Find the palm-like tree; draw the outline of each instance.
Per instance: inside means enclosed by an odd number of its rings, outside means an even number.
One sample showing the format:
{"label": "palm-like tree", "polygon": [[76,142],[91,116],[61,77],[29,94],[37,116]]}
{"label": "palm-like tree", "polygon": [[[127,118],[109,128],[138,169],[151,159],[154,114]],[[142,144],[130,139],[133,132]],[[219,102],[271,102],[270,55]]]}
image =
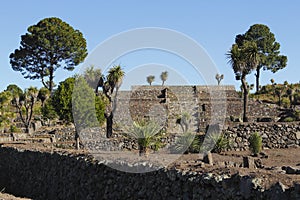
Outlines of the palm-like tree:
{"label": "palm-like tree", "polygon": [[162,81],[162,86],[163,86],[168,77],[168,73],[169,72],[165,71],[161,73],[160,77]]}
{"label": "palm-like tree", "polygon": [[102,74],[101,69],[96,69],[92,64],[90,67],[86,68],[83,75],[85,80],[86,80],[90,87],[96,91],[97,94],[97,87],[96,89],[99,79],[100,76],[101,78]]}
{"label": "palm-like tree", "polygon": [[[112,135],[113,131],[112,126],[113,128],[113,114],[116,109],[117,100],[116,96],[117,98],[118,91],[122,83],[123,78],[125,74],[120,65],[112,67],[108,72],[108,74],[105,78],[102,74],[98,82],[97,88],[102,87],[103,92],[106,97],[108,98],[109,102],[106,107],[105,111],[106,125],[106,134],[109,139]],[[96,93],[98,94],[98,89],[96,89]],[[114,92],[114,97],[113,95]]]}
{"label": "palm-like tree", "polygon": [[231,49],[227,54],[227,56],[236,76],[236,80],[241,80],[243,91],[243,121],[246,122],[248,121],[247,114],[248,97],[249,91],[250,88],[247,85],[246,76],[252,72],[256,67],[259,61],[258,51],[256,43],[254,42],[252,42],[246,41],[239,45],[237,44],[233,44]]}
{"label": "palm-like tree", "polygon": [[221,75],[217,73],[215,77],[217,81],[217,82],[219,86],[221,82],[224,77],[224,76],[222,73]]}
{"label": "palm-like tree", "polygon": [[45,101],[49,98],[50,94],[50,92],[47,88],[43,87],[39,90],[38,95],[38,99],[41,100],[42,106],[43,108],[45,105]]}
{"label": "palm-like tree", "polygon": [[147,77],[147,81],[151,87],[153,81],[155,80],[155,76],[154,75],[150,75],[148,76]]}
{"label": "palm-like tree", "polygon": [[24,93],[19,96],[15,96],[13,101],[13,105],[15,106],[23,124],[24,124],[26,133],[30,133],[30,126],[33,114],[33,108],[38,96],[38,89],[34,87],[30,87],[24,91]]}

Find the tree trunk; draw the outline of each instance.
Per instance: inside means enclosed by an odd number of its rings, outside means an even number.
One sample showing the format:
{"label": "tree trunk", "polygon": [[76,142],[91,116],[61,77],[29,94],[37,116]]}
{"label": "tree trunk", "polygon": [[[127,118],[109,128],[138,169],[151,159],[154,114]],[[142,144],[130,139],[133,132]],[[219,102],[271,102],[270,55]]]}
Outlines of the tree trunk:
{"label": "tree trunk", "polygon": [[53,72],[53,67],[51,66],[49,70],[50,74],[49,75],[49,87],[50,95],[52,93],[53,87],[53,77],[54,79]]}
{"label": "tree trunk", "polygon": [[143,146],[144,145],[139,145],[139,156],[147,156],[147,147]]}
{"label": "tree trunk", "polygon": [[259,80],[260,78],[260,71],[261,67],[257,67],[256,72],[256,92],[260,91],[259,90],[260,84]]}
{"label": "tree trunk", "polygon": [[25,129],[25,133],[26,133],[30,134],[30,130],[29,125],[25,124],[24,123]]}
{"label": "tree trunk", "polygon": [[292,95],[289,95],[290,107],[291,110],[293,107],[293,100]]}
{"label": "tree trunk", "polygon": [[278,95],[279,102],[278,103],[278,104],[280,108],[282,104],[281,99],[281,95]]}
{"label": "tree trunk", "polygon": [[106,115],[106,134],[107,138],[111,138],[113,133],[113,113],[111,112],[110,114]]}
{"label": "tree trunk", "polygon": [[80,143],[79,136],[77,131],[76,129],[75,136],[75,145],[77,150],[81,149],[80,148]]}
{"label": "tree trunk", "polygon": [[241,80],[242,82],[242,86],[244,91],[243,94],[243,122],[248,122],[247,112],[248,100],[248,90],[245,78],[244,76]]}

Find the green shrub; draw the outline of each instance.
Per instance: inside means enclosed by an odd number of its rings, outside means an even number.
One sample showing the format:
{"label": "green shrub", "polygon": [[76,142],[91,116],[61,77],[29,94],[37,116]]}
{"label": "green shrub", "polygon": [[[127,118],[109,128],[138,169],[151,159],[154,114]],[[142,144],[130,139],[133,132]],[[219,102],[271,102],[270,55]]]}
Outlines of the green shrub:
{"label": "green shrub", "polygon": [[255,155],[256,155],[261,152],[262,148],[262,138],[259,133],[256,132],[254,133],[249,137],[249,141],[250,145],[249,145],[251,152]]}
{"label": "green shrub", "polygon": [[137,140],[139,148],[139,152],[140,156],[145,155],[147,154],[150,147],[154,147],[154,151],[159,149],[161,145],[158,140],[158,135],[161,129],[155,122],[140,121],[138,122],[134,122],[133,125],[129,131],[128,136],[132,138]]}
{"label": "green shrub", "polygon": [[220,153],[223,151],[228,150],[226,149],[231,149],[231,141],[224,135],[226,134],[221,134],[213,133],[209,135],[209,140],[214,144],[214,148],[211,151],[211,152]]}
{"label": "green shrub", "polygon": [[283,119],[283,122],[292,122],[296,120],[292,117],[287,117]]}
{"label": "green shrub", "polygon": [[19,128],[18,128],[14,125],[10,125],[10,133],[17,133],[21,132]]}
{"label": "green shrub", "polygon": [[198,151],[199,153],[200,143],[199,138],[197,137],[195,137],[195,135],[189,132],[187,132],[185,133],[177,138],[177,139],[174,146],[172,147],[171,151],[174,153],[181,153],[196,152]]}
{"label": "green shrub", "polygon": [[52,102],[52,99],[51,98],[49,99],[44,102],[44,106],[42,107],[41,108],[41,112],[44,119],[54,119],[58,117]]}
{"label": "green shrub", "polygon": [[289,108],[290,106],[290,102],[288,98],[283,98],[281,103],[284,108]]}

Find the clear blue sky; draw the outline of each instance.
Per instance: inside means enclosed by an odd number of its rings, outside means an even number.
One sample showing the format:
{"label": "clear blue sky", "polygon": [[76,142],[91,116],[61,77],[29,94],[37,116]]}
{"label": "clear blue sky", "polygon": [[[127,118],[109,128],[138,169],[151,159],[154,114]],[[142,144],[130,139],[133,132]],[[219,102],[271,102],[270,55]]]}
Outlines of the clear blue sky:
{"label": "clear blue sky", "polygon": [[[256,23],[262,23],[268,25],[281,45],[281,53],[288,56],[288,66],[274,75],[268,72],[262,72],[261,84],[267,84],[272,77],[277,83],[286,80],[290,82],[299,82],[300,52],[299,54],[300,41],[299,37],[300,33],[300,1],[281,1],[277,0],[269,1],[254,0],[250,1],[232,0],[187,1],[163,0],[144,1],[138,0],[117,1],[113,0],[107,1],[96,1],[38,0],[29,0],[23,1],[7,0],[1,1],[0,14],[1,39],[0,44],[0,68],[1,72],[0,91],[4,90],[8,84],[16,84],[23,88],[34,86],[41,87],[40,81],[26,79],[18,72],[13,71],[9,63],[9,54],[19,47],[20,36],[26,33],[27,27],[36,23],[40,20],[47,17],[58,17],[83,33],[88,45],[89,53],[100,43],[111,36],[130,29],[146,27],[161,27],[175,30],[183,33],[197,41],[207,52],[216,65],[218,69],[225,77],[223,84],[232,84],[239,88],[240,83],[234,79],[233,71],[227,63],[225,54],[230,48],[236,35],[247,31],[250,26]],[[157,52],[149,52],[148,57],[144,51],[144,56],[138,55],[132,55],[127,58],[121,58],[117,61],[125,66],[125,71],[138,65],[143,65],[143,56],[146,57],[144,63],[160,63],[171,66],[176,64],[176,59],[171,56],[157,56]],[[72,75],[79,70],[73,72],[57,71],[55,75],[55,82],[57,83]],[[249,82],[254,83],[254,75],[249,76]],[[180,65],[175,67],[180,71]],[[135,58],[140,61],[134,63]],[[170,80],[170,85],[175,83]]]}

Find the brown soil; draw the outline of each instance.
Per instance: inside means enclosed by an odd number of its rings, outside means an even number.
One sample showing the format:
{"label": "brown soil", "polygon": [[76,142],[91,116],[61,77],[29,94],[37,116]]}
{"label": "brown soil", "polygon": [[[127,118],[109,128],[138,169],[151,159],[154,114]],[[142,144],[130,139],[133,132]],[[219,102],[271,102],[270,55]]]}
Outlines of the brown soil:
{"label": "brown soil", "polygon": [[0,200],[31,200],[27,198],[25,198],[15,197],[15,196],[8,194],[0,192]]}
{"label": "brown soil", "polygon": [[[183,155],[180,160],[184,162],[179,161],[177,165],[178,168],[195,171],[210,172],[216,174],[234,174],[238,173],[241,175],[246,175],[263,179],[263,184],[266,189],[273,185],[277,182],[280,182],[289,187],[294,185],[294,183],[300,183],[300,174],[296,175],[285,174],[281,168],[284,166],[289,166],[293,167],[300,168],[300,148],[291,148],[287,149],[271,149],[262,151],[269,157],[267,158],[263,158],[258,156],[262,162],[263,168],[255,169],[251,169],[239,167],[243,161],[243,156],[249,156],[251,153],[247,151],[240,152],[234,151],[229,151],[222,154],[212,154],[214,165],[212,166],[205,165],[205,167],[199,168],[196,162],[192,162],[198,157],[192,154]],[[225,166],[220,163],[232,161],[232,164],[236,163],[236,166]]]}

